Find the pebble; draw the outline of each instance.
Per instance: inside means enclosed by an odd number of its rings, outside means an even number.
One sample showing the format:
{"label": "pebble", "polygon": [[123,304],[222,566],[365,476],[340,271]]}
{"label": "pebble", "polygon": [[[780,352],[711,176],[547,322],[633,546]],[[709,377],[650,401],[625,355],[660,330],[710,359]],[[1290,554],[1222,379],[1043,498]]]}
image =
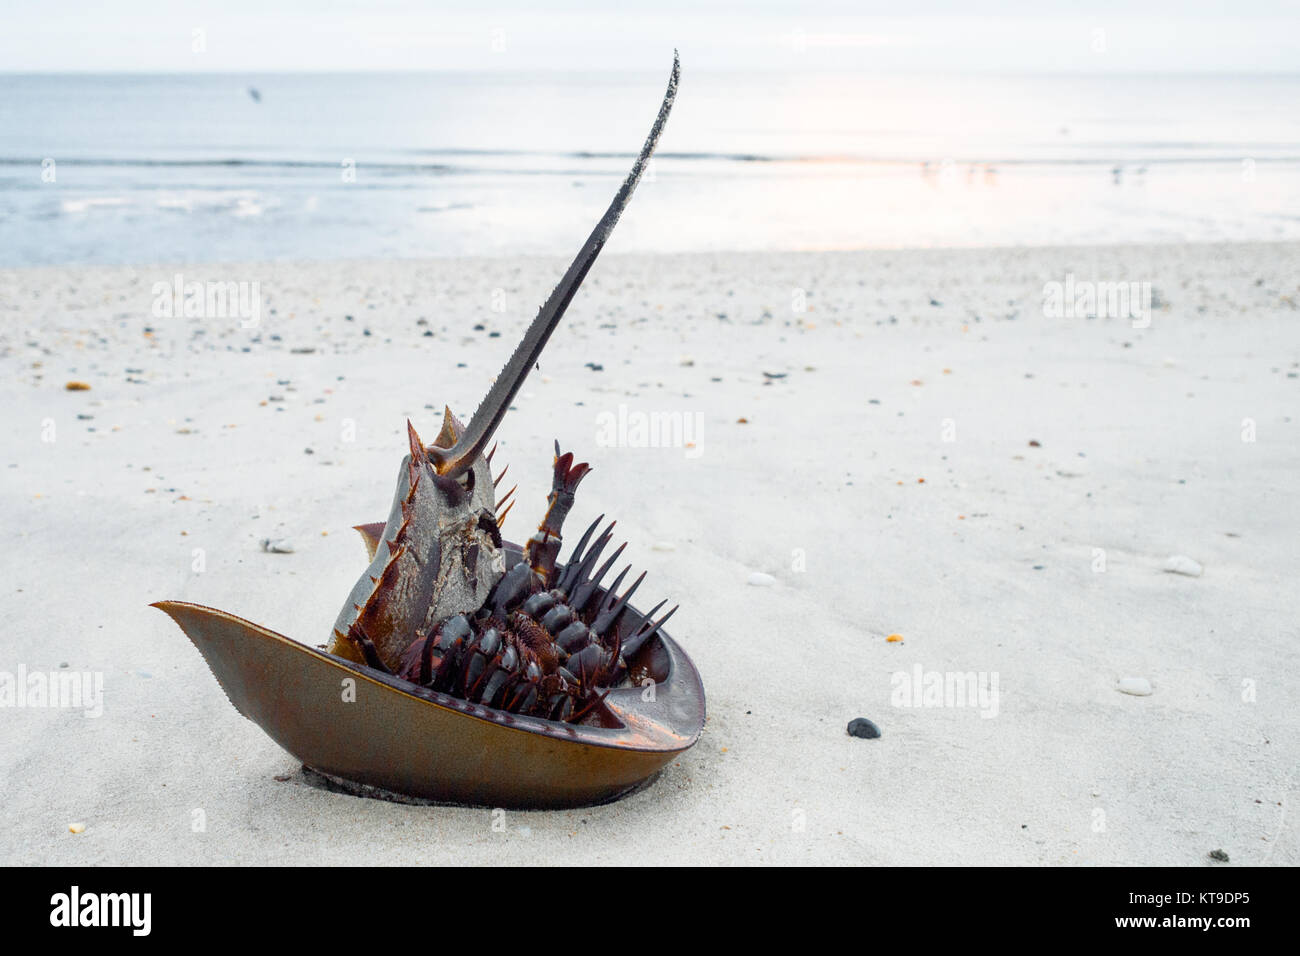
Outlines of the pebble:
{"label": "pebble", "polygon": [[867,739],[873,739],[881,737],[881,730],[875,723],[866,718],[859,717],[850,721],[847,727],[847,733],[852,736]]}
{"label": "pebble", "polygon": [[80,834],[86,829],[86,824],[82,822],[75,822],[68,824],[69,833]]}
{"label": "pebble", "polygon": [[1122,693],[1137,696],[1148,696],[1152,694],[1153,690],[1150,683],[1147,679],[1139,677],[1126,677],[1120,679],[1116,688]]}
{"label": "pebble", "polygon": [[1229,856],[1223,849],[1217,849],[1208,853],[1208,856],[1212,861],[1225,863],[1229,861]]}
{"label": "pebble", "polygon": [[1202,576],[1203,568],[1198,562],[1184,555],[1173,555],[1166,561],[1164,569],[1167,572],[1196,577]]}
{"label": "pebble", "polygon": [[747,583],[752,586],[761,587],[770,587],[776,584],[776,580],[772,575],[761,572],[753,572],[749,575]]}
{"label": "pebble", "polygon": [[292,543],[287,539],[272,539],[268,538],[261,541],[262,550],[269,553],[293,553],[295,549]]}

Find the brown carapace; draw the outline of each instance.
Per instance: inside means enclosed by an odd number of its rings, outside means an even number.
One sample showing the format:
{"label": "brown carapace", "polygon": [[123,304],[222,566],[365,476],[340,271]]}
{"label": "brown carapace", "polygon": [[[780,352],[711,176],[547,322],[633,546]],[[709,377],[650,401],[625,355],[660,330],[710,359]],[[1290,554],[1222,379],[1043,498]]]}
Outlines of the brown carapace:
{"label": "brown carapace", "polygon": [[624,587],[628,566],[605,588],[601,583],[623,552],[624,544],[600,562],[613,534],[613,522],[598,533],[604,515],[588,527],[564,566],[558,565],[563,526],[579,484],[592,469],[556,447],[552,485],[545,517],[524,547],[524,559],[508,570],[500,525],[513,504],[513,488],[498,502],[494,494],[505,470],[493,478],[487,445],[627,204],[656,145],[675,96],[680,68],[675,56],[668,88],[651,132],[618,194],[533,322],[466,427],[446,409],[440,434],[426,446],[408,421],[409,452],[399,469],[395,494],[386,523],[359,526],[373,559],[356,583],[335,623],[329,652],[413,683],[484,706],[554,720],[579,721],[628,676],[626,661],[655,634],[676,608],[657,618],[662,601],[629,636],[616,625],[645,574]]}

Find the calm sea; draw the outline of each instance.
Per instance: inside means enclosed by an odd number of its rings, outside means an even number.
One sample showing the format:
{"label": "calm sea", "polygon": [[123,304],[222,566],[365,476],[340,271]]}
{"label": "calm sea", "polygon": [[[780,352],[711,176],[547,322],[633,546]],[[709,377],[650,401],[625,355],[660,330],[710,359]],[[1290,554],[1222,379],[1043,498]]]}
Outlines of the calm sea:
{"label": "calm sea", "polygon": [[[665,77],[657,74],[423,74],[342,75],[0,75],[0,265],[571,253],[616,189],[657,108]],[[610,244],[618,252],[994,245],[1300,238],[1300,75],[964,76],[829,74],[709,74],[688,71],[652,173]]]}

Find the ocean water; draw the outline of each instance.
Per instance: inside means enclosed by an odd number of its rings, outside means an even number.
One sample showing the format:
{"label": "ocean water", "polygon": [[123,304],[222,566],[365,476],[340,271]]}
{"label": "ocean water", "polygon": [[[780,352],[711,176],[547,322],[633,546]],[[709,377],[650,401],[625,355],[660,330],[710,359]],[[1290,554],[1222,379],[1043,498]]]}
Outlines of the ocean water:
{"label": "ocean water", "polygon": [[[666,74],[538,74],[0,75],[0,265],[226,261],[572,253],[617,188],[657,109]],[[658,158],[609,246],[621,252],[1106,243],[1300,238],[1300,75],[962,76],[838,74],[712,74],[687,70]]]}

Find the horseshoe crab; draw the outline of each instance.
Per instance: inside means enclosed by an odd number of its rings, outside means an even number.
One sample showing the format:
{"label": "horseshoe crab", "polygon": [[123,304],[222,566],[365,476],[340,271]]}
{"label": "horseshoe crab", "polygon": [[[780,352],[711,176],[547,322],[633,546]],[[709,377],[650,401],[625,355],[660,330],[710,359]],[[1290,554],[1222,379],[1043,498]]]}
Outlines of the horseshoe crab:
{"label": "horseshoe crab", "polygon": [[703,683],[688,656],[664,630],[663,601],[645,614],[629,604],[645,574],[623,588],[630,567],[603,586],[624,545],[598,565],[614,526],[599,530],[603,516],[586,529],[566,564],[559,563],[563,525],[578,485],[592,469],[556,447],[548,509],[536,532],[520,547],[502,538],[501,527],[513,489],[498,503],[488,444],[626,206],[655,147],[675,97],[680,68],[675,55],[668,88],[650,134],[618,192],[466,426],[446,408],[439,436],[427,446],[408,421],[408,445],[387,521],[358,526],[372,559],[345,602],[324,651],[220,611],[185,602],[158,602],[199,649],[235,707],[308,767],[337,782],[432,801],[519,808],[569,807],[610,800],[635,788],[696,741],[704,723]]}

